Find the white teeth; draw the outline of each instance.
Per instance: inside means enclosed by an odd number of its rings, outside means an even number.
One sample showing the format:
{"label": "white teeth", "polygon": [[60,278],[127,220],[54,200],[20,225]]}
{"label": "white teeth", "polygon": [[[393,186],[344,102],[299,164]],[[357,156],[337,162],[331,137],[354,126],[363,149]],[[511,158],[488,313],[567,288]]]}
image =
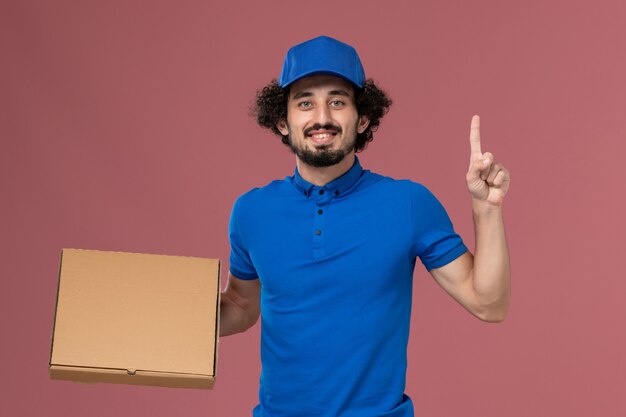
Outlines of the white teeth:
{"label": "white teeth", "polygon": [[327,133],[322,133],[324,134],[316,134],[312,135],[314,138],[319,139],[323,139],[331,136],[331,135]]}

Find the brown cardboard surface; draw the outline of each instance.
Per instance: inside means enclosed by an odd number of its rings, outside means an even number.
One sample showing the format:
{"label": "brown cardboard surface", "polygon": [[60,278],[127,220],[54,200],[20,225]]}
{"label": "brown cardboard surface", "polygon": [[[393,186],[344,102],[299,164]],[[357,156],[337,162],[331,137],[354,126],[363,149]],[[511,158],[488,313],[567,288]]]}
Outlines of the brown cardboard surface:
{"label": "brown cardboard surface", "polygon": [[196,388],[212,388],[215,378],[219,309],[219,260],[202,258],[72,249],[63,249],[62,254],[50,363],[50,378],[89,382],[104,382]]}

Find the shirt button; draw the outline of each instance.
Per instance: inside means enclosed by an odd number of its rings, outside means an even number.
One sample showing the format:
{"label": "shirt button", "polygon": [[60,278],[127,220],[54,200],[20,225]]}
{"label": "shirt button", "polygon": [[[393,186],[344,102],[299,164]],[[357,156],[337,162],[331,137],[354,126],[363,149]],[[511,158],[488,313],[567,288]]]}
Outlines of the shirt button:
{"label": "shirt button", "polygon": [[319,190],[319,194],[322,195],[324,194],[324,190],[322,189],[323,190]]}
{"label": "shirt button", "polygon": [[335,195],[339,195],[339,190],[336,190],[335,193]]}
{"label": "shirt button", "polygon": [[321,236],[321,229],[320,231],[319,229],[315,231],[315,234],[319,236],[320,234]]}
{"label": "shirt button", "polygon": [[323,210],[321,209],[320,209],[316,212],[320,215],[324,214],[323,213]]}

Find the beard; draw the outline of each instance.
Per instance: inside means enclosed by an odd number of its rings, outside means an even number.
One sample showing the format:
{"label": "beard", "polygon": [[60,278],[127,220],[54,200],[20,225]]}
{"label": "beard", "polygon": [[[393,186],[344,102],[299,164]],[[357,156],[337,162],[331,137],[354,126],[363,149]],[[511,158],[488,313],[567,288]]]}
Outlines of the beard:
{"label": "beard", "polygon": [[[356,141],[356,136],[348,141],[343,147],[334,150],[326,145],[319,146],[312,150],[308,149],[305,145],[299,146],[292,141],[292,133],[289,128],[289,146],[293,153],[303,162],[308,165],[315,167],[328,167],[339,163],[354,149]],[[334,131],[337,135],[343,131],[340,127],[329,125],[322,126],[318,124],[304,131],[305,138],[310,130],[324,129]]]}

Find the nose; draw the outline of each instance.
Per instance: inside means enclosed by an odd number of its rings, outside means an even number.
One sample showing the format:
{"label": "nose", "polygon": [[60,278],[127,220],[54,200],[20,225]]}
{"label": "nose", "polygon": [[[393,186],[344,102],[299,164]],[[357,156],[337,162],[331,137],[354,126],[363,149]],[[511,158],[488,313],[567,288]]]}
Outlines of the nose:
{"label": "nose", "polygon": [[330,109],[328,105],[321,105],[316,108],[317,114],[316,112],[316,116],[317,122],[323,126],[331,122],[332,119]]}

